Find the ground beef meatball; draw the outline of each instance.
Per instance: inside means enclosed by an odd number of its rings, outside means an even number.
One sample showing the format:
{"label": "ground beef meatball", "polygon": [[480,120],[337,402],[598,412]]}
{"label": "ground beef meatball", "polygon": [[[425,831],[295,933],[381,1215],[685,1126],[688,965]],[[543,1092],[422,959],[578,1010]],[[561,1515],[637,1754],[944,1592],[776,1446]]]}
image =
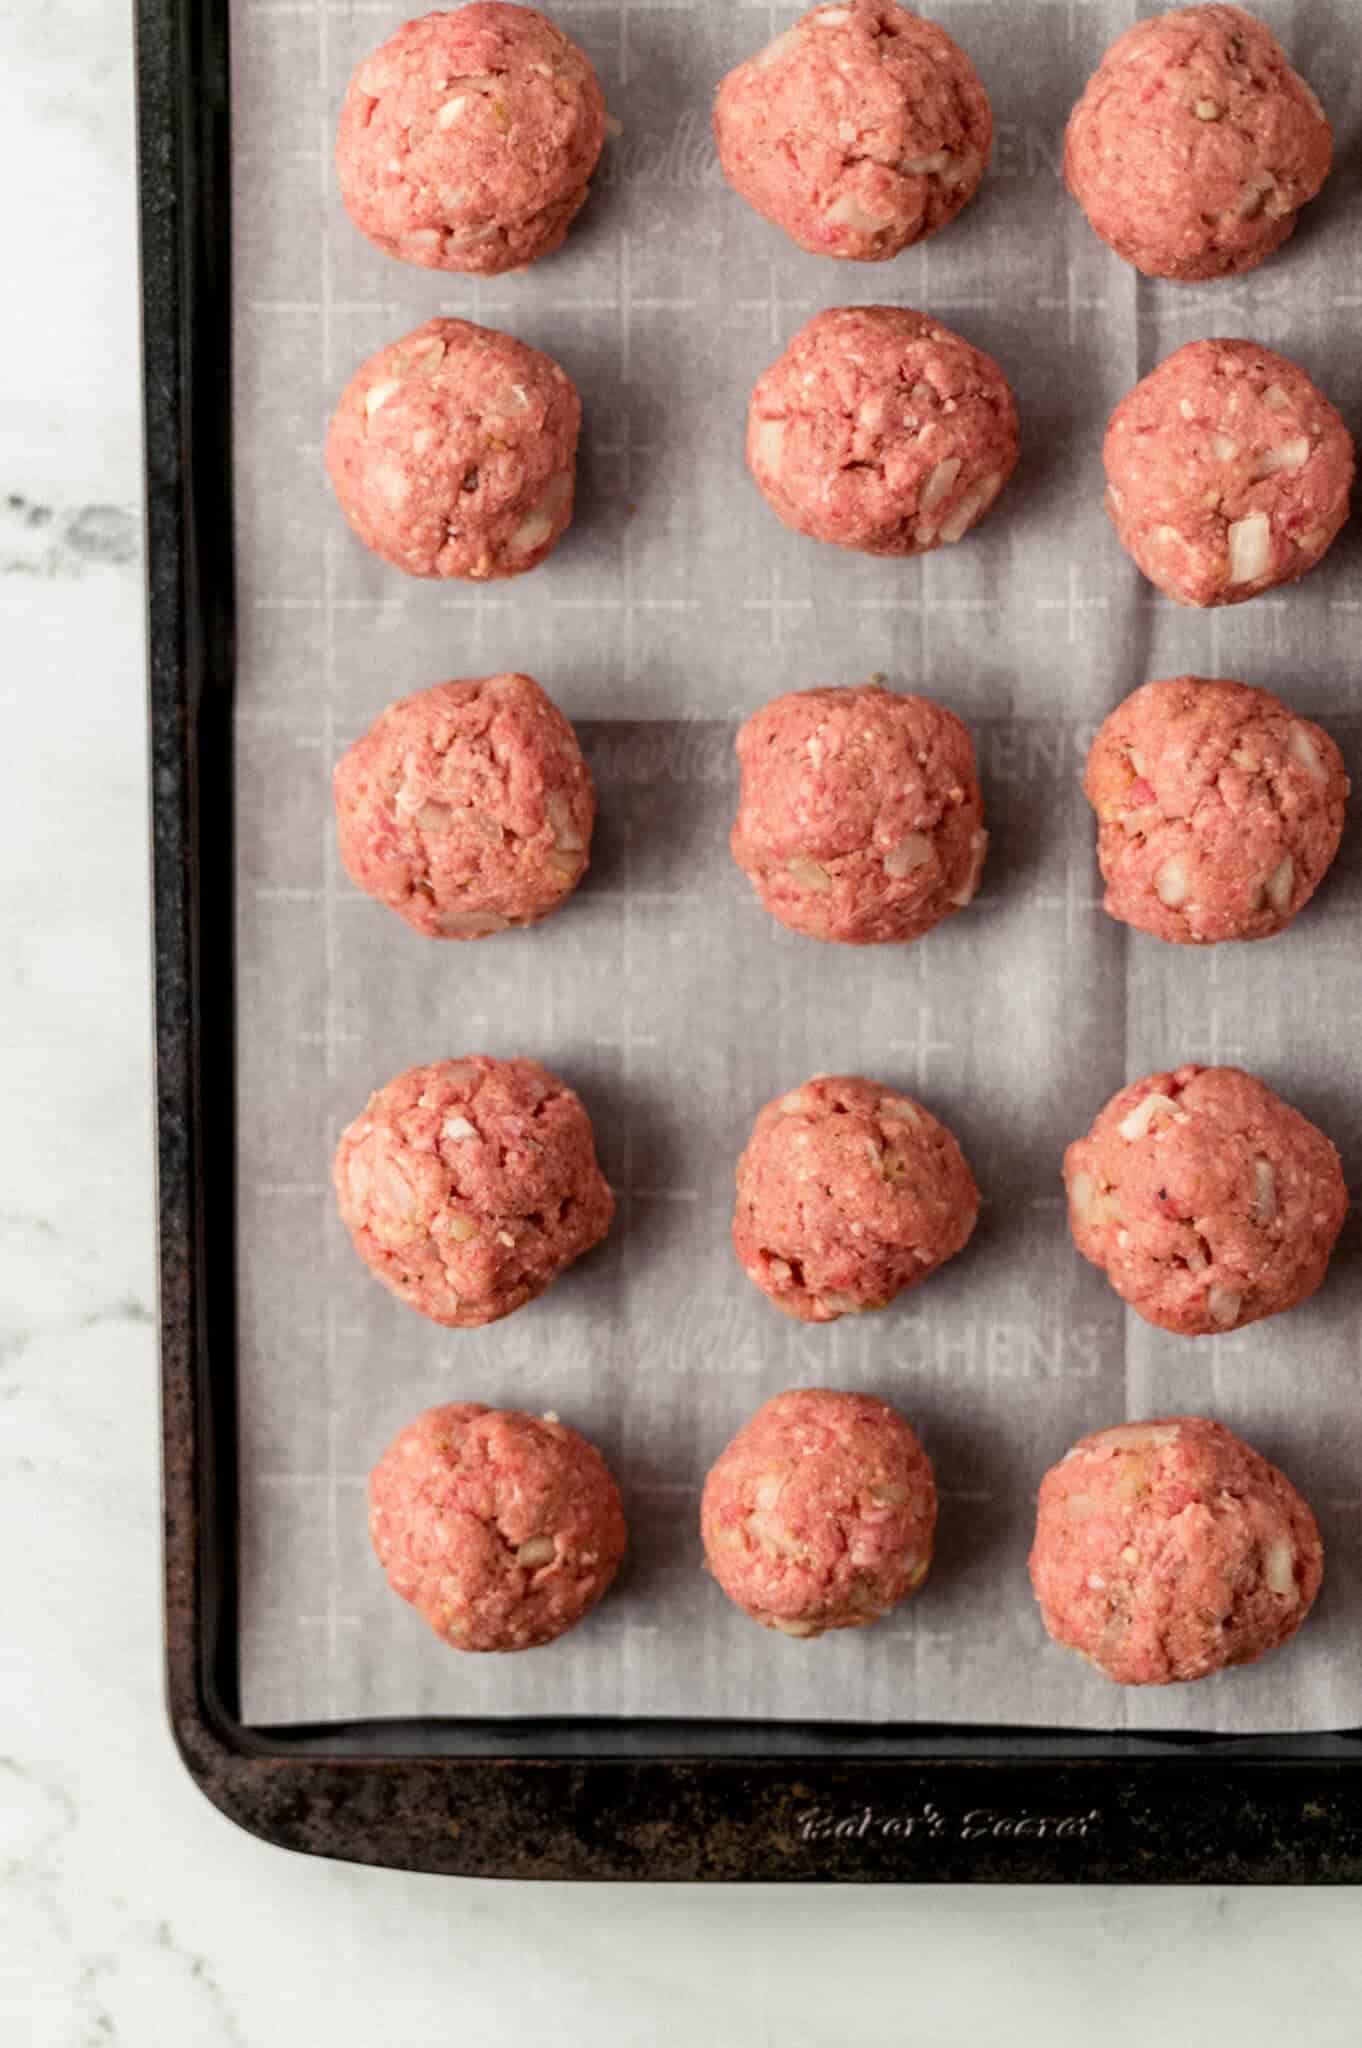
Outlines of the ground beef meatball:
{"label": "ground beef meatball", "polygon": [[1132,1082],[1106,1105],[1087,1136],[1070,1145],[1063,1161],[1071,1228],[1079,1252],[1106,1271],[1114,1290],[1146,1321],[1176,1333],[1197,1337],[1236,1329],[1297,1306],[1319,1288],[1349,1200],[1338,1155],[1325,1135],[1251,1074],[1232,1068],[1187,1066]]}
{"label": "ground beef meatball", "polygon": [[427,937],[466,940],[537,922],[561,905],[586,870],[595,809],[592,780],[572,728],[535,681],[521,674],[503,674],[486,679],[442,683],[392,705],[336,765],[334,787],[341,859],[352,880]]}
{"label": "ground beef meatball", "polygon": [[577,1094],[535,1061],[472,1056],[406,1070],[377,1092],[341,1137],[334,1166],[340,1214],[363,1261],[399,1298],[438,1324],[472,1329],[497,1321],[542,1293],[563,1270],[605,1237],[614,1212],[614,1199],[598,1167],[590,1119]]}
{"label": "ground beef meatball", "polygon": [[724,79],[715,102],[714,127],[720,161],[729,183],[753,208],[813,253],[870,262],[889,258],[948,224],[976,192],[992,148],[992,118],[988,97],[968,57],[942,29],[885,0],[851,0],[816,8]]}
{"label": "ground beef meatball", "polygon": [[921,313],[883,306],[832,309],[809,320],[756,385],[749,408],[746,460],[759,487],[783,523],[814,539],[878,556],[910,556],[959,541],[991,506],[1016,465],[1019,449],[1017,413],[1005,376],[992,358]]}
{"label": "ground beef meatball", "polygon": [[708,1474],[700,1509],[707,1566],[727,1596],[756,1622],[789,1636],[806,1637],[874,1622],[920,1587],[930,1567],[938,1502],[930,1462],[910,1426],[888,1405],[865,1394],[804,1388],[780,1394],[756,1412],[726,1448]]}
{"label": "ground beef meatball", "polygon": [[733,1243],[747,1275],[786,1315],[821,1324],[884,1307],[961,1250],[974,1230],[979,1204],[974,1178],[952,1133],[917,1102],[865,1078],[817,1076],[762,1109],[738,1164]]}
{"label": "ground beef meatball", "polygon": [[1234,6],[1204,5],[1155,16],[1131,27],[1109,49],[1069,119],[1064,162],[1066,182],[1099,236],[1143,273],[1185,282],[1254,269],[1292,234],[1298,209],[1318,193],[1329,171],[1333,135],[1318,98],[1292,69],[1269,28]]}
{"label": "ground beef meatball", "polygon": [[1324,1555],[1314,1514],[1287,1478],[1221,1423],[1193,1416],[1111,1427],[1081,1440],[1043,1479],[1030,1572],[1046,1629],[1056,1641],[1079,1652],[1112,1680],[1129,1686],[1197,1680],[1232,1665],[1253,1662],[1294,1635],[1318,1596]]}
{"label": "ground beef meatball", "polygon": [[868,685],[854,688],[824,688],[789,694],[764,706],[741,728],[736,742],[743,783],[731,844],[734,858],[752,881],[765,907],[787,927],[814,938],[856,944],[914,940],[974,898],[988,845],[973,746],[967,729],[954,714],[929,700]]}
{"label": "ground beef meatball", "polygon": [[455,1649],[477,1652],[517,1651],[550,1643],[580,1622],[610,1586],[626,1547],[626,1526],[618,1488],[602,1456],[590,1442],[559,1421],[472,1403],[453,1403],[429,1409],[399,1433],[370,1476],[370,1532],[375,1550],[394,1592],[410,1603],[443,1641]]}
{"label": "ground beef meatball", "polygon": [[1339,846],[1349,785],[1338,746],[1318,725],[1296,717],[1271,693],[1234,681],[1184,677],[1148,683],[1125,699],[1102,725],[1089,753],[1085,789],[1099,822],[1098,852],[1111,916],[1177,945],[1261,939],[1284,930],[1317,889]]}
{"label": "ground beef meatball", "polygon": [[1122,543],[1146,576],[1177,602],[1200,607],[1237,603],[1306,574],[1323,557],[1347,517],[1354,467],[1353,442],[1339,414],[1299,366],[1251,341],[1215,339],[1190,343],[1170,356],[1126,395],[1110,418],[1104,446],[1108,510]]}
{"label": "ground beef meatball", "polygon": [[552,359],[507,334],[455,319],[437,318],[370,357],[347,386],[330,427],[325,458],[338,501],[359,538],[388,563],[414,576],[479,580],[509,577],[533,568],[549,554],[571,522],[581,401],[569,377]]}
{"label": "ground beef meatball", "polygon": [[528,7],[476,0],[471,4],[408,22],[359,65],[350,82],[339,121],[336,162],[342,198],[355,226],[387,253],[420,266],[488,275],[524,266],[558,247],[585,199],[605,136],[605,104],[599,81],[586,55],[543,15]]}

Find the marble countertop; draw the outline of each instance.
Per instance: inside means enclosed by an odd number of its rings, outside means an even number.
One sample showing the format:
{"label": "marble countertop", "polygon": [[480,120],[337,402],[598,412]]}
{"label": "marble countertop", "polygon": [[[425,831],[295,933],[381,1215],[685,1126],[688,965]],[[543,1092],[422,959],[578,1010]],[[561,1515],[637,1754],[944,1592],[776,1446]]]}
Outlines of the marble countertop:
{"label": "marble countertop", "polygon": [[6,1625],[0,1672],[0,2039],[33,2048],[122,2043],[129,2048],[265,2048],[295,2039],[358,2048],[456,2037],[487,2048],[533,2041],[750,2048],[852,2043],[1085,2042],[1276,2040],[1285,2013],[1312,2048],[1355,2043],[1362,1971],[1352,1893],[684,1890],[490,1886],[362,1871],[288,1857],[240,1834],[206,1805],[178,1765],[162,1713],[160,1676],[136,301],[128,31],[123,9],[70,1],[9,11],[0,30],[9,111],[0,129],[0,177],[7,192],[7,281],[14,312],[0,324],[0,589],[11,738],[0,756],[0,807],[9,855],[0,872],[7,1099],[0,1164],[0,1543]]}

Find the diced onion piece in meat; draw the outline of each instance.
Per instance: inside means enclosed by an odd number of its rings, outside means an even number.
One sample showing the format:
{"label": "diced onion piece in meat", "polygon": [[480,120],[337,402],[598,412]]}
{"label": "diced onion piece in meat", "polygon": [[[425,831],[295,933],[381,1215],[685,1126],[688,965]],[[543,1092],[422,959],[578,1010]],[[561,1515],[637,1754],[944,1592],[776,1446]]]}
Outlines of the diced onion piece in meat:
{"label": "diced onion piece in meat", "polygon": [[548,820],[553,829],[556,848],[565,851],[580,851],[584,845],[583,836],[576,823],[566,797],[561,791],[551,791],[546,798],[546,811]]}
{"label": "diced onion piece in meat", "polygon": [[1001,475],[995,472],[988,475],[966,493],[948,519],[940,527],[940,540],[947,544],[953,544],[959,541],[975,521],[992,502],[1001,487]]}
{"label": "diced onion piece in meat", "polygon": [[1278,1213],[1275,1172],[1271,1162],[1263,1157],[1257,1157],[1254,1163],[1254,1193],[1252,1211],[1253,1220],[1262,1227],[1266,1227],[1274,1221]]}
{"label": "diced onion piece in meat", "polygon": [[911,872],[929,864],[933,857],[932,843],[923,833],[910,833],[886,853],[883,862],[886,873],[895,878],[902,878]]}
{"label": "diced onion piece in meat", "polygon": [[1231,524],[1228,530],[1229,558],[1229,582],[1236,585],[1255,581],[1269,569],[1271,558],[1270,529],[1268,515],[1261,511],[1256,511]]}
{"label": "diced onion piece in meat", "polygon": [[572,494],[573,479],[570,473],[563,471],[552,478],[537,503],[513,531],[507,544],[509,552],[514,555],[525,555],[533,552],[549,539]]}
{"label": "diced onion piece in meat", "polygon": [[1288,1540],[1280,1539],[1268,1548],[1264,1562],[1264,1580],[1270,1591],[1282,1597],[1296,1597],[1298,1592],[1295,1571],[1295,1556],[1293,1547]]}
{"label": "diced onion piece in meat", "polygon": [[789,858],[786,863],[787,870],[798,883],[818,893],[829,893],[832,887],[832,881],[826,869],[808,855],[798,854]]}
{"label": "diced onion piece in meat", "polygon": [[979,830],[971,837],[971,865],[969,873],[962,887],[952,895],[951,901],[956,908],[969,907],[978,891],[988,847],[988,833]]}
{"label": "diced onion piece in meat", "polygon": [[782,459],[786,428],[784,419],[771,419],[758,421],[753,434],[753,453],[758,462],[773,468],[778,467]]}
{"label": "diced onion piece in meat", "polygon": [[932,511],[946,497],[958,478],[962,465],[961,458],[950,457],[937,464],[930,474],[919,502],[919,510],[924,513]]}
{"label": "diced onion piece in meat", "polygon": [[1281,861],[1268,878],[1265,885],[1266,894],[1274,909],[1280,914],[1284,914],[1290,907],[1294,882],[1294,865],[1292,857],[1288,855]]}
{"label": "diced onion piece in meat", "polygon": [[1123,1216],[1118,1203],[1112,1192],[1099,1190],[1094,1176],[1086,1171],[1079,1171],[1067,1188],[1071,1211],[1080,1223],[1096,1226],[1109,1221],[1120,1222]]}
{"label": "diced onion piece in meat", "polygon": [[371,419],[400,387],[400,379],[387,379],[379,382],[370,387],[365,397],[364,403],[366,418]]}
{"label": "diced onion piece in meat", "polygon": [[1176,1115],[1178,1106],[1171,1098],[1157,1091],[1153,1091],[1140,1100],[1133,1110],[1128,1113],[1118,1126],[1119,1134],[1129,1142],[1135,1142],[1147,1135],[1155,1118],[1161,1114]]}
{"label": "diced onion piece in meat", "polygon": [[1155,873],[1155,887],[1158,898],[1165,906],[1174,909],[1179,908],[1186,901],[1190,888],[1190,880],[1185,861],[1176,856],[1166,860]]}
{"label": "diced onion piece in meat", "polygon": [[1212,1321],[1222,1328],[1228,1328],[1234,1325],[1239,1315],[1242,1303],[1242,1293],[1222,1285],[1212,1285],[1207,1294],[1207,1309]]}
{"label": "diced onion piece in meat", "polygon": [[1307,437],[1300,436],[1276,447],[1263,450],[1256,459],[1254,473],[1255,477],[1261,479],[1283,471],[1294,473],[1305,467],[1310,455],[1310,444]]}
{"label": "diced onion piece in meat", "polygon": [[835,227],[843,227],[857,233],[877,234],[890,225],[893,215],[883,213],[871,214],[854,193],[844,193],[828,208],[824,216],[826,223]]}

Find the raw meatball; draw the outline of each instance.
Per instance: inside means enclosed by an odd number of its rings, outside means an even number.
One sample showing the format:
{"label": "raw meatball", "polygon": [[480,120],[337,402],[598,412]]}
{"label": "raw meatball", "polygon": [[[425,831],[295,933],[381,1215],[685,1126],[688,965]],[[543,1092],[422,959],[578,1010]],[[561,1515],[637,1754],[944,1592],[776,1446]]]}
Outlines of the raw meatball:
{"label": "raw meatball", "polygon": [[930,1567],[938,1502],[931,1465],[912,1429],[891,1407],[869,1395],[805,1388],[780,1394],[756,1412],[725,1449],[707,1476],[701,1507],[702,1535],[708,1567],[727,1596],[761,1625],[789,1636],[806,1637],[874,1622],[920,1587]]}
{"label": "raw meatball", "polygon": [[1086,1137],[1070,1145],[1063,1161],[1071,1227],[1079,1252],[1105,1270],[1114,1289],[1146,1322],[1193,1337],[1240,1328],[1300,1304],[1320,1286],[1349,1201],[1338,1154],[1324,1134],[1252,1075],[1234,1068],[1187,1066],[1132,1082],[1107,1104]]}
{"label": "raw meatball", "polygon": [[608,1589],[626,1548],[626,1525],[617,1486],[600,1452],[580,1434],[556,1420],[471,1403],[453,1403],[429,1409],[401,1431],[370,1474],[370,1526],[373,1545],[390,1584],[451,1648],[477,1652],[516,1651],[547,1644],[578,1624]]}
{"label": "raw meatball", "polygon": [[478,0],[471,4],[408,22],[359,65],[349,84],[339,121],[336,160],[342,198],[355,226],[387,253],[420,266],[488,275],[524,266],[558,247],[585,199],[605,136],[605,105],[599,81],[586,55],[543,15],[528,7]]}
{"label": "raw meatball", "polygon": [[747,1275],[786,1315],[821,1324],[886,1306],[962,1249],[977,1222],[978,1192],[969,1168],[951,1132],[917,1102],[864,1078],[818,1076],[762,1109],[737,1168],[733,1243]]}
{"label": "raw meatball", "polygon": [[1121,1685],[1163,1684],[1200,1679],[1229,1666],[1252,1662],[1291,1638],[1307,1615],[1322,1584],[1323,1551],[1313,1512],[1285,1476],[1220,1423],[1196,1416],[1113,1427],[1083,1438],[1042,1480],[1030,1573],[1047,1631],[1058,1642],[1077,1651]]}
{"label": "raw meatball", "polygon": [[1100,728],[1089,754],[1085,790],[1099,820],[1098,852],[1110,915],[1174,944],[1201,944],[1266,938],[1284,929],[1314,893],[1338,850],[1349,786],[1339,748],[1319,726],[1296,717],[1271,693],[1234,681],[1185,677],[1148,683],[1124,700]]}
{"label": "raw meatball", "polygon": [[1017,415],[1011,391],[996,361],[921,313],[883,306],[834,309],[818,314],[797,333],[784,354],[760,379],[751,398],[747,439],[747,462],[760,489],[784,524],[811,538],[878,556],[905,557],[958,541],[990,507],[1016,465],[1019,449]]}
{"label": "raw meatball", "polygon": [[743,785],[731,842],[734,859],[752,880],[765,907],[787,927],[815,938],[855,944],[914,940],[975,897],[987,846],[973,746],[967,729],[954,714],[928,700],[870,685],[796,692],[771,701],[744,724],[736,740]]}
{"label": "raw meatball", "polygon": [[414,576],[482,580],[515,576],[538,565],[551,551],[571,522],[581,405],[575,387],[555,361],[509,335],[459,320],[436,318],[368,359],[347,386],[329,430],[325,459],[339,503],[360,539],[387,562]]}
{"label": "raw meatball", "polygon": [[1110,418],[1104,446],[1108,511],[1122,543],[1146,576],[1177,602],[1201,607],[1237,603],[1303,575],[1323,557],[1347,517],[1354,466],[1353,442],[1339,414],[1297,365],[1251,341],[1215,339],[1190,343],[1170,356],[1126,395]]}
{"label": "raw meatball", "polygon": [[427,937],[466,940],[537,922],[560,906],[586,870],[595,809],[593,785],[573,729],[534,680],[518,673],[443,683],[393,704],[337,764],[334,781],[341,859],[352,880]]}
{"label": "raw meatball", "polygon": [[751,206],[811,253],[864,261],[884,260],[947,225],[975,194],[992,148],[990,101],[969,59],[944,30],[885,0],[850,0],[817,8],[724,78],[715,103],[714,127],[720,162],[731,185]]}
{"label": "raw meatball", "polygon": [[1073,112],[1067,130],[1064,165],[1067,184],[1100,237],[1145,274],[1183,281],[1202,280],[1253,269],[1291,235],[1299,208],[1318,193],[1329,171],[1332,148],[1331,128],[1313,91],[1292,69],[1268,27],[1233,6],[1205,4],[1139,22],[1112,44]]}
{"label": "raw meatball", "polygon": [[372,1096],[363,1114],[342,1133],[334,1175],[340,1211],[360,1257],[399,1298],[438,1324],[472,1329],[499,1320],[542,1293],[561,1272],[605,1236],[614,1213],[614,1200],[597,1164],[591,1122],[577,1094],[535,1061],[472,1056],[406,1070]]}

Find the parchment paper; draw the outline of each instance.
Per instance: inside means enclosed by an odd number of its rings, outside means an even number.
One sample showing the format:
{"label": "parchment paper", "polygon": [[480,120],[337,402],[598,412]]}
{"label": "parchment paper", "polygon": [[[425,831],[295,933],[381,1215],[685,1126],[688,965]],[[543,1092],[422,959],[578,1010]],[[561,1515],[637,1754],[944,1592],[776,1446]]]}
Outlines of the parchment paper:
{"label": "parchment paper", "polygon": [[[1357,530],[1303,586],[1224,613],[1184,613],[1153,593],[1122,554],[1101,512],[1100,436],[1111,405],[1165,353],[1200,335],[1247,333],[1302,360],[1357,426],[1362,420],[1359,12],[1354,0],[1261,5],[1335,118],[1338,168],[1287,251],[1247,281],[1185,289],[1142,282],[1091,235],[1058,178],[1062,121],[1105,45],[1142,9],[1108,0],[942,0],[933,10],[970,50],[993,97],[999,138],[984,191],[956,227],[885,267],[806,258],[722,187],[706,125],[715,80],[795,11],[737,0],[556,0],[555,13],[596,62],[624,131],[566,251],[523,276],[475,283],[390,262],[350,227],[334,190],[330,138],[351,66],[401,18],[397,5],[237,0],[234,12],[235,385],[240,651],[237,719],[243,1704],[248,1719],[578,1713],[960,1720],[1139,1729],[1307,1730],[1362,1722],[1362,1266],[1352,1225],[1315,1304],[1230,1338],[1189,1343],[1141,1325],[1070,1247],[1058,1182],[1061,1150],[1126,1078],[1185,1060],[1239,1061],[1261,1072],[1361,1163],[1362,832],[1295,931],[1266,945],[1190,952],[1133,936],[1103,915],[1080,770],[1092,727],[1137,682],[1187,670],[1268,684],[1336,732],[1362,784]],[[1039,1475],[1084,1430],[1169,1410],[1216,1413],[1285,1467],[1318,1509],[1330,1558],[1322,1602],[1296,1644],[1259,1668],[1164,1693],[1123,1693],[1045,1641],[1024,1570]],[[484,1333],[440,1332],[367,1276],[336,1219],[327,1179],[335,1137],[374,1087],[408,1064],[472,1050],[538,1055],[582,1090],[621,1206],[611,1240],[535,1305]],[[977,905],[917,946],[856,951],[795,940],[761,912],[727,854],[734,724],[775,692],[878,672],[951,703],[976,731],[994,845]],[[518,667],[534,673],[580,727],[602,806],[591,876],[567,910],[539,930],[453,948],[422,942],[338,873],[328,792],[331,762],[390,699],[436,680]],[[999,357],[1019,395],[1025,464],[979,533],[916,564],[874,563],[785,533],[745,477],[741,442],[749,387],[813,310],[854,300],[924,306]],[[490,590],[407,581],[350,538],[324,480],[320,446],[331,404],[362,357],[438,311],[505,326],[560,358],[581,387],[586,413],[577,522],[548,566]],[[591,1622],[553,1648],[510,1660],[449,1654],[387,1590],[367,1545],[363,1475],[402,1422],[451,1397],[557,1411],[599,1442],[623,1483],[633,1532],[628,1572]],[[760,1400],[809,1382],[877,1390],[907,1412],[934,1455],[943,1500],[937,1565],[922,1596],[879,1626],[803,1646],[757,1631],[700,1571],[696,1498],[707,1465]],[[815,1070],[861,1070],[918,1093],[958,1131],[987,1199],[968,1253],[886,1314],[810,1331],[782,1320],[743,1278],[727,1243],[733,1164],[758,1106]]]}

